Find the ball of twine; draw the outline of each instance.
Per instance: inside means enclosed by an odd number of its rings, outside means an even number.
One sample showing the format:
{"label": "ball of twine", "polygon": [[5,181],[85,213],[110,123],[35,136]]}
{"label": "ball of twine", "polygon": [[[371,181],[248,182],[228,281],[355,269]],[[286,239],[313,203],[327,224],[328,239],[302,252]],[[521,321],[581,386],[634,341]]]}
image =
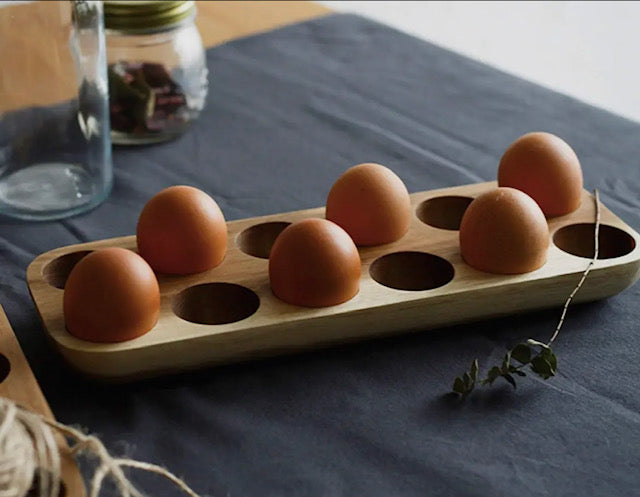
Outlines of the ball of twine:
{"label": "ball of twine", "polygon": [[60,455],[51,429],[34,414],[6,399],[0,397],[0,496],[15,497],[24,497],[32,487],[37,487],[38,496],[57,497],[60,484]]}
{"label": "ball of twine", "polygon": [[77,429],[49,419],[22,407],[7,398],[0,397],[0,497],[24,497],[28,495],[36,497],[59,497],[61,478],[61,456],[54,436],[56,431],[64,435],[70,444],[71,455],[77,456],[83,455],[97,459],[97,466],[89,484],[89,497],[99,497],[105,477],[111,477],[121,497],[143,497],[142,493],[136,489],[123,472],[123,468],[128,467],[157,474],[169,480],[190,497],[201,497],[182,480],[161,466],[129,459],[112,457],[103,444],[96,436],[88,435]]}

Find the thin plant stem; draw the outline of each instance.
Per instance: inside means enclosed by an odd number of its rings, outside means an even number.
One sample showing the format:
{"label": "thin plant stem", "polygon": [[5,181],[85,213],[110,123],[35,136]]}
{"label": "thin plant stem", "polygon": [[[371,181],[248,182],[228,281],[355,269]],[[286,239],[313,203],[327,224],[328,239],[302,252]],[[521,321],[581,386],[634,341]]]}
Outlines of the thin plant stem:
{"label": "thin plant stem", "polygon": [[597,189],[594,190],[595,196],[596,218],[594,232],[594,255],[583,274],[579,282],[569,296],[564,305],[562,313],[557,326],[547,345],[551,345],[557,337],[564,322],[568,308],[574,297],[582,286],[593,266],[597,260],[599,255],[599,232],[601,216],[600,207],[599,194]]}

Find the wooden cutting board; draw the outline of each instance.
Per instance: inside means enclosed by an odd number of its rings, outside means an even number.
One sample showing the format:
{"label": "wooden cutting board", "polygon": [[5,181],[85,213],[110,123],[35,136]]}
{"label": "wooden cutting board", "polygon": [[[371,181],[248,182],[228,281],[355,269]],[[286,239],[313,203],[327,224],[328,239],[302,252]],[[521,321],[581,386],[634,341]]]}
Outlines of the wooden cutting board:
{"label": "wooden cutting board", "polygon": [[[0,305],[0,395],[12,400],[18,404],[49,419],[53,420],[54,416],[22,351],[4,311]],[[85,490],[83,480],[63,435],[55,434],[61,456],[62,483],[65,489],[59,496],[74,497],[85,497]]]}

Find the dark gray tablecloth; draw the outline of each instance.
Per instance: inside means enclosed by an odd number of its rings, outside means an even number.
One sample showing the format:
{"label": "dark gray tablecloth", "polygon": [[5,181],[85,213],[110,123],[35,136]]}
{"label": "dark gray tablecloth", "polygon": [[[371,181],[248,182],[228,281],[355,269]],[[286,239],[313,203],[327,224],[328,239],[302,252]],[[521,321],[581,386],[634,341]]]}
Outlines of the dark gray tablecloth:
{"label": "dark gray tablecloth", "polygon": [[[412,192],[495,179],[499,156],[516,137],[533,129],[557,133],[573,146],[582,162],[586,189],[599,188],[604,203],[636,229],[640,229],[639,125],[356,16],[336,15],[227,44],[208,52],[211,86],[206,110],[194,127],[177,141],[147,148],[114,150],[115,186],[111,198],[91,213],[65,221],[40,224],[0,223],[0,299],[58,419],[99,434],[113,452],[168,466],[200,492],[216,496],[411,496],[438,495],[487,496],[637,495],[640,491],[639,284],[605,301],[572,307],[556,347],[560,365],[558,376],[547,382],[526,378],[515,392],[508,386],[484,390],[459,407],[444,398],[453,380],[477,356],[484,367],[501,358],[505,348],[528,336],[547,340],[559,317],[559,309],[245,364],[224,367],[125,385],[96,385],[69,370],[48,345],[25,283],[25,268],[35,256],[54,247],[134,233],[138,212],[153,193],[172,184],[195,184],[215,197],[229,220],[323,205],[330,186],[344,169],[359,162],[375,161],[393,168]],[[173,495],[158,478],[137,478],[152,495]]]}

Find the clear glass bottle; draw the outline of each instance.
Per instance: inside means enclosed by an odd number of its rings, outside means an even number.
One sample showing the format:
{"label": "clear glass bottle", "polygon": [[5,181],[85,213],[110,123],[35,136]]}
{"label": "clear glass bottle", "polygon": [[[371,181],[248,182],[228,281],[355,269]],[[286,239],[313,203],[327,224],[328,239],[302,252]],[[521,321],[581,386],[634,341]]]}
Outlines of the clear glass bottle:
{"label": "clear glass bottle", "polygon": [[195,23],[196,8],[194,1],[105,1],[104,6],[110,98],[111,138],[114,144],[146,144],[169,140],[183,133],[198,116],[204,106],[208,88],[208,74],[203,44]]}
{"label": "clear glass bottle", "polygon": [[51,220],[65,218],[94,208],[108,196],[112,185],[112,168],[107,83],[107,71],[102,2],[97,1],[75,0],[64,2],[31,2],[9,3],[0,7],[0,141],[0,214],[26,220]]}

